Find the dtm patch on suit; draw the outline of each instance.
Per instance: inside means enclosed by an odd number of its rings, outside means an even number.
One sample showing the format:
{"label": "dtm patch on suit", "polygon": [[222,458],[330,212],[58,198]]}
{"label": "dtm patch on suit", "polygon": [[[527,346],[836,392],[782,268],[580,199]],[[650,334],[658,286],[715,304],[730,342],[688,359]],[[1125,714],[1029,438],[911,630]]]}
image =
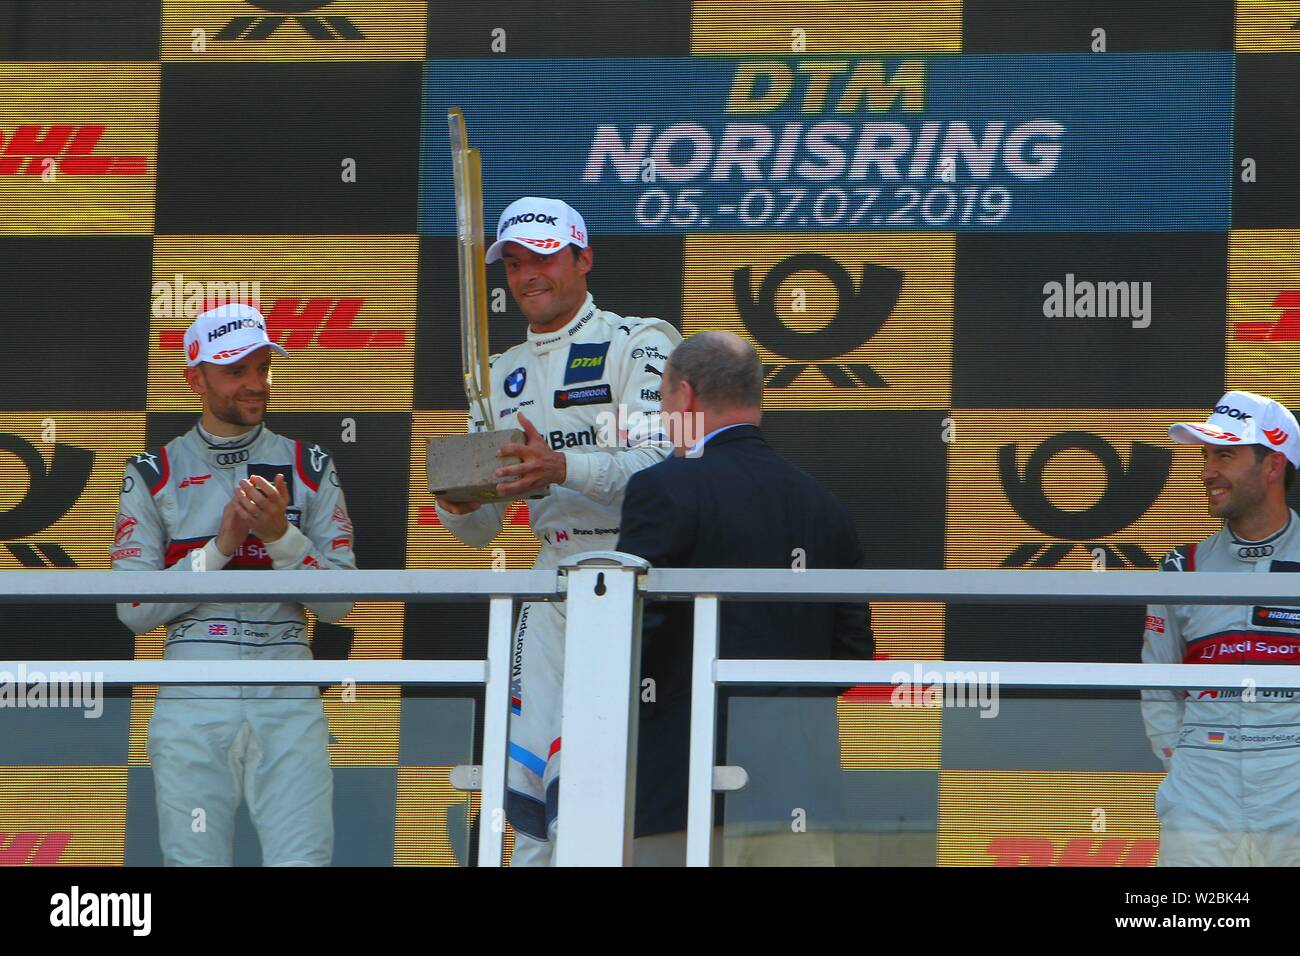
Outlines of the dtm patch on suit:
{"label": "dtm patch on suit", "polygon": [[612,392],[610,384],[599,384],[599,385],[554,391],[554,407],[558,409],[581,406],[612,403]]}
{"label": "dtm patch on suit", "polygon": [[568,385],[579,382],[592,381],[602,378],[605,373],[605,364],[610,342],[597,343],[576,343],[570,346],[563,384]]}

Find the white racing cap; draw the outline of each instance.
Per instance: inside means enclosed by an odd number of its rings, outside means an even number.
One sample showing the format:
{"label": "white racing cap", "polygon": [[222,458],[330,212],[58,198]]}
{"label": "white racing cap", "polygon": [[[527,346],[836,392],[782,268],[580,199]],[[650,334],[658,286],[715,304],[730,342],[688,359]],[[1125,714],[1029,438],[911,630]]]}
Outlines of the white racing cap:
{"label": "white racing cap", "polygon": [[1283,453],[1293,465],[1300,467],[1300,428],[1294,415],[1278,402],[1250,392],[1235,390],[1225,393],[1205,423],[1175,423],[1169,427],[1169,436],[1173,441],[1183,444],[1236,445],[1263,445],[1271,450]]}
{"label": "white racing cap", "polygon": [[256,307],[242,303],[230,303],[202,312],[184,334],[184,345],[187,365],[192,367],[202,362],[224,365],[234,363],[249,352],[268,346],[287,358],[289,352],[269,339],[264,316]]}
{"label": "white racing cap", "polygon": [[551,255],[570,243],[582,249],[588,246],[587,230],[583,216],[562,200],[537,197],[523,197],[510,204],[503,212],[499,221],[496,240],[488,249],[485,257],[488,264],[499,260],[506,242],[516,242],[540,254]]}

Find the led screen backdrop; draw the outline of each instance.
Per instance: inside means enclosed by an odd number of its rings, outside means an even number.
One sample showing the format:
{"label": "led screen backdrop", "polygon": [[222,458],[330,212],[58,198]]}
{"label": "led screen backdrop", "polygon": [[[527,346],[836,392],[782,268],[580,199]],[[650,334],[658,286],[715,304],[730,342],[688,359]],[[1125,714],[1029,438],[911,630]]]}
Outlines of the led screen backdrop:
{"label": "led screen backdrop", "polygon": [[[270,426],[332,450],[349,497],[363,568],[484,568],[492,555],[463,548],[440,524],[425,491],[423,440],[465,427],[459,368],[454,230],[445,110],[460,105],[484,157],[487,221],[520,194],[558,195],[584,212],[593,236],[595,301],[621,314],[662,316],[686,333],[727,328],[752,340],[765,364],[768,439],[847,502],[874,568],[1152,568],[1168,548],[1214,530],[1199,508],[1195,459],[1163,438],[1168,421],[1202,414],[1226,387],[1253,388],[1300,406],[1300,147],[1291,118],[1300,112],[1300,6],[1268,0],[1042,0],[842,0],[836,4],[727,0],[466,4],[444,0],[0,0],[0,287],[6,347],[0,355],[0,570],[106,568],[123,460],[188,428],[197,407],[181,376],[180,332],[208,297],[256,298],[292,359],[277,363]],[[891,706],[887,691],[855,688],[839,700],[841,780],[854,820],[931,835],[910,847],[908,862],[987,865],[1151,863],[1157,766],[1146,750],[1135,700],[1005,700],[1000,721],[971,720],[974,712]],[[0,863],[145,863],[158,860],[150,770],[143,744],[154,688],[113,696],[98,722],[49,713],[0,713]],[[449,767],[476,759],[474,694],[381,687],[326,694],[337,778],[340,864],[448,864],[461,857],[473,808],[448,782]],[[887,659],[1137,660],[1142,610],[916,605],[876,606],[878,649]],[[364,603],[342,622],[355,657],[474,658],[484,653],[484,608]],[[3,605],[4,659],[158,657],[162,632],[134,638],[107,608]],[[525,325],[492,266],[492,345],[498,351],[521,339]],[[523,504],[511,509],[499,544],[510,567],[528,567],[537,551]],[[1112,824],[1104,838],[1088,827],[1102,793]],[[256,859],[244,825],[238,858]]]}

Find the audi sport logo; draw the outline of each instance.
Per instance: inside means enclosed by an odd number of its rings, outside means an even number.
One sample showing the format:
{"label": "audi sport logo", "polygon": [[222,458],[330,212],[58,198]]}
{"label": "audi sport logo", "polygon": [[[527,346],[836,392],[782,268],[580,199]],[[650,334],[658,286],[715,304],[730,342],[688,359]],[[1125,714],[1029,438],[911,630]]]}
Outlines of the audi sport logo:
{"label": "audi sport logo", "polygon": [[1285,443],[1288,439],[1288,435],[1282,428],[1274,428],[1276,429],[1265,430],[1264,435],[1273,445],[1280,445]]}
{"label": "audi sport logo", "polygon": [[536,239],[520,237],[513,240],[517,242],[524,243],[542,250],[551,250],[560,248],[562,244],[559,240],[552,238]]}
{"label": "audi sport logo", "polygon": [[195,340],[190,343],[188,350],[188,356],[191,361],[197,360],[200,350],[200,346],[199,341]]}

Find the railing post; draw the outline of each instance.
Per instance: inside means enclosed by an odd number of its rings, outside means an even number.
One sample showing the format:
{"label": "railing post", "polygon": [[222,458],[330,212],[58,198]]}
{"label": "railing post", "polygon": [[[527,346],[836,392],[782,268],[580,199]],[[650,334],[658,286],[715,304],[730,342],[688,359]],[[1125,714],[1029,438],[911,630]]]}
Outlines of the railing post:
{"label": "railing post", "polygon": [[640,662],[640,602],[636,578],[649,567],[645,560],[617,552],[588,552],[568,558],[559,568],[567,578],[565,655],[561,727],[563,741],[555,864],[562,866],[617,866],[631,864],[632,824],[635,798],[636,724]]}
{"label": "railing post", "polygon": [[713,780],[716,757],[715,751],[717,694],[714,669],[719,650],[719,599],[715,596],[697,596],[694,603],[694,634],[692,672],[687,831],[687,866],[710,866],[713,832]]}
{"label": "railing post", "polygon": [[487,678],[484,695],[482,774],[480,797],[478,862],[479,867],[497,867],[501,866],[505,816],[504,805],[506,778],[511,644],[514,602],[510,597],[493,597],[490,602],[487,660]]}

